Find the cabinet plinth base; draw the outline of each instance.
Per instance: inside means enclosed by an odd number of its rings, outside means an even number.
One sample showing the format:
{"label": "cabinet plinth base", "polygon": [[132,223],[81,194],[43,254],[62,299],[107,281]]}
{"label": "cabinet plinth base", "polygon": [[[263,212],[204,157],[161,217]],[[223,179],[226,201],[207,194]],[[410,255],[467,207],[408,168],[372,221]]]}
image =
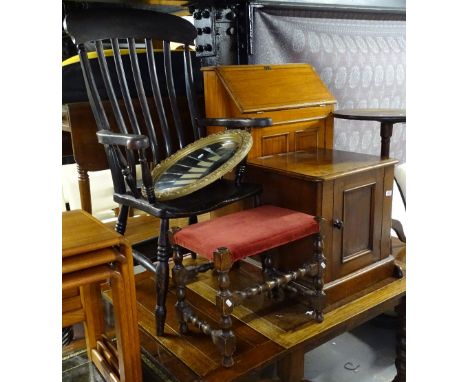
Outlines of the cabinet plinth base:
{"label": "cabinet plinth base", "polygon": [[[325,284],[323,289],[326,295],[326,302],[327,306],[331,305],[341,300],[345,299],[349,296],[360,292],[381,281],[394,276],[394,257],[391,255],[388,257],[334,281]],[[302,280],[301,284],[307,287],[311,287],[308,280]]]}

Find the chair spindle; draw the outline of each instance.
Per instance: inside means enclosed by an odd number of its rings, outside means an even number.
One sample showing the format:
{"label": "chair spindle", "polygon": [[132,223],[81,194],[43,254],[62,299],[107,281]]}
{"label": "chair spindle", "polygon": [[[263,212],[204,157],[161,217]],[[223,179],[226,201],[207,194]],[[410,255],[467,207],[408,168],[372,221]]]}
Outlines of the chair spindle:
{"label": "chair spindle", "polygon": [[167,89],[174,120],[177,135],[179,142],[179,149],[183,148],[187,143],[183,131],[181,118],[176,98],[176,93],[174,83],[172,68],[172,63],[170,49],[170,42],[165,40],[163,42],[163,49],[164,63],[166,78]]}
{"label": "chair spindle", "polygon": [[114,56],[115,66],[119,84],[122,95],[127,112],[130,121],[130,125],[134,134],[141,134],[141,133],[137,119],[133,106],[124,69],[123,64],[119,43],[117,38],[111,39],[111,44]]}
{"label": "chair spindle", "polygon": [[135,43],[135,38],[128,38],[129,48],[129,53],[132,70],[139,101],[141,106],[144,119],[146,124],[150,142],[151,151],[154,159],[156,158],[158,149],[157,140],[154,127],[145,93],[138,61]]}
{"label": "chair spindle", "polygon": [[98,126],[98,130],[104,129],[105,130],[110,130],[109,123],[107,117],[104,112],[104,110],[94,78],[86,51],[83,44],[79,44],[78,51],[80,59],[80,64],[82,69],[85,85],[87,89],[87,93],[89,94],[90,105],[94,115],[97,121]]}
{"label": "chair spindle", "polygon": [[193,71],[191,58],[190,53],[189,46],[187,43],[184,48],[184,59],[185,79],[185,83],[187,99],[191,119],[192,123],[192,127],[194,135],[194,140],[199,139],[203,136],[205,136],[198,126],[197,120],[200,115],[198,109],[197,100],[194,96],[194,88]]}
{"label": "chair spindle", "polygon": [[148,68],[153,95],[161,127],[163,133],[163,137],[165,148],[165,152],[166,156],[170,156],[173,152],[172,143],[170,137],[169,128],[162,98],[160,89],[159,82],[156,70],[156,61],[155,63],[153,44],[151,39],[145,39],[145,43],[147,52]]}
{"label": "chair spindle", "polygon": [[128,133],[118,102],[114,89],[111,78],[109,70],[105,56],[104,51],[102,40],[98,40],[95,42],[98,59],[101,74],[108,97],[120,132],[125,134]]}

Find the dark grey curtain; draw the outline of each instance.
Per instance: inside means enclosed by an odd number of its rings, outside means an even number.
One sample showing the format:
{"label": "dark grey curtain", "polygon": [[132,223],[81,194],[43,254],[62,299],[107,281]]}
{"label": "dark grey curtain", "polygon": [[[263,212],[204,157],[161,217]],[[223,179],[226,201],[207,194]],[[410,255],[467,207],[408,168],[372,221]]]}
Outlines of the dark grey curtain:
{"label": "dark grey curtain", "polygon": [[[255,10],[254,17],[253,53],[250,64],[271,64],[304,62],[312,65],[338,101],[337,108],[406,108],[406,37],[404,16],[362,13],[324,12],[308,10],[297,10],[260,8]],[[334,147],[338,149],[380,155],[380,131],[378,122],[350,121],[336,119]],[[403,163],[406,159],[406,124],[395,124],[393,133],[390,155]]]}

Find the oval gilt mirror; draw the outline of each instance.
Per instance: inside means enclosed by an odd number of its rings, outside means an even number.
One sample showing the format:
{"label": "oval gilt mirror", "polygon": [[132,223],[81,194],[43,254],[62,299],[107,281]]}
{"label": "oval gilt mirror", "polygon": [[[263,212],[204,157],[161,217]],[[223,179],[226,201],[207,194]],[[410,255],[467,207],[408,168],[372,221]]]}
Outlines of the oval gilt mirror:
{"label": "oval gilt mirror", "polygon": [[233,169],[248,153],[252,145],[252,138],[250,133],[240,130],[230,130],[230,131],[214,134],[198,140],[178,151],[163,161],[154,168],[152,173],[156,198],[163,201],[173,199],[187,195],[200,189],[212,183]]}

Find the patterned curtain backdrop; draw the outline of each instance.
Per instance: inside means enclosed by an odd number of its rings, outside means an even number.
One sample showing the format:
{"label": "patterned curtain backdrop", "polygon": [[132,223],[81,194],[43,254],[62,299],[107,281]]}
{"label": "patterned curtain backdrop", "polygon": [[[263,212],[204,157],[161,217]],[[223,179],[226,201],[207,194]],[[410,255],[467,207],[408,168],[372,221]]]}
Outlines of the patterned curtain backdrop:
{"label": "patterned curtain backdrop", "polygon": [[[310,63],[338,101],[337,108],[406,108],[406,37],[404,16],[375,14],[322,12],[307,10],[275,10],[260,8],[255,11],[252,64]],[[335,119],[334,145],[335,149],[380,155],[380,131],[378,122],[341,120]],[[394,124],[390,150],[390,156],[398,159],[402,164],[406,159],[406,124]]]}

